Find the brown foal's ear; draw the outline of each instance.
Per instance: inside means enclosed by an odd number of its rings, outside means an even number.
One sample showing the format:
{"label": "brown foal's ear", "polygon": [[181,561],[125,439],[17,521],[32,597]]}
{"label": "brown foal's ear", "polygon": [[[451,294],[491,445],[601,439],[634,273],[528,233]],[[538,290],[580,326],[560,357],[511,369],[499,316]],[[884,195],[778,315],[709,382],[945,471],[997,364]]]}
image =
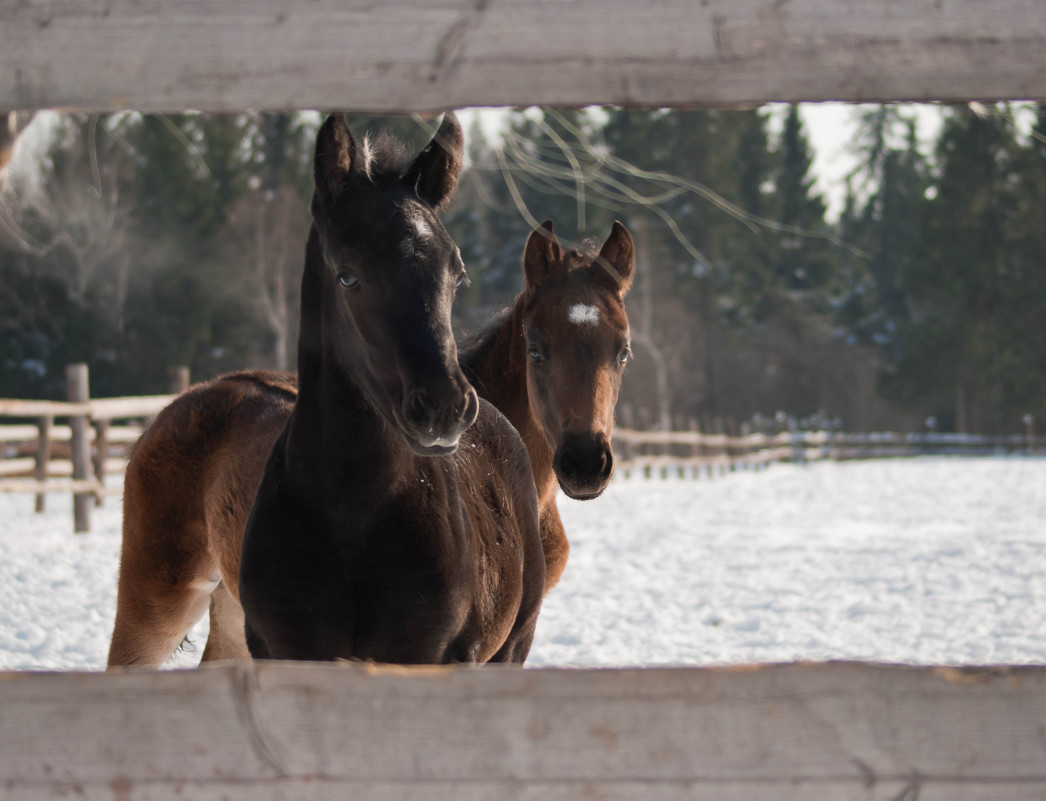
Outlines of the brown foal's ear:
{"label": "brown foal's ear", "polygon": [[635,251],[633,240],[627,229],[620,222],[615,221],[610,235],[603,245],[597,257],[590,268],[595,275],[616,290],[621,297],[625,296],[631,285],[634,271]]}
{"label": "brown foal's ear", "polygon": [[438,211],[447,205],[455,192],[462,165],[464,149],[464,134],[454,112],[447,112],[433,139],[417,157],[404,175],[404,181],[411,186],[418,196]]}
{"label": "brown foal's ear", "polygon": [[530,234],[527,241],[524,254],[524,269],[526,289],[531,292],[539,288],[551,275],[562,267],[562,252],[561,247],[553,231],[553,224],[552,220],[547,220]]}
{"label": "brown foal's ear", "polygon": [[316,196],[323,206],[328,207],[338,198],[347,180],[356,156],[356,144],[343,114],[335,113],[329,116],[322,126],[317,136],[314,164],[314,176]]}

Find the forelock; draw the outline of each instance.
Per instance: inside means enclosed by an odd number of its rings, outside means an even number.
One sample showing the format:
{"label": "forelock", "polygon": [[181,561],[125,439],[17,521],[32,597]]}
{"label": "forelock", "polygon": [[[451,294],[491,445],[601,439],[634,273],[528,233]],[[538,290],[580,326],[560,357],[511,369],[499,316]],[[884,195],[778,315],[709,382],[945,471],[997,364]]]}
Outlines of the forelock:
{"label": "forelock", "polygon": [[399,179],[409,164],[407,151],[403,143],[390,134],[384,131],[374,135],[368,134],[363,137],[360,148],[360,167],[367,178],[373,182],[385,179]]}

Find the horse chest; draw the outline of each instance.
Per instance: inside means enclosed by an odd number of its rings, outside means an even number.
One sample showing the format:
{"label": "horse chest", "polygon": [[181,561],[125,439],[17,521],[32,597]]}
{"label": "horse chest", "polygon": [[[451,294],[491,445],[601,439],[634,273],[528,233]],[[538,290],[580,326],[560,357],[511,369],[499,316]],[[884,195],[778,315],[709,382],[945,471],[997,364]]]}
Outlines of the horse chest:
{"label": "horse chest", "polygon": [[[358,659],[402,663],[473,661],[489,655],[481,644],[513,617],[515,604],[503,604],[502,587],[520,582],[521,561],[516,538],[501,532],[503,509],[493,507],[494,490],[478,494],[475,504],[447,490],[446,482],[430,472],[374,508],[360,508],[350,493],[329,504],[286,499],[260,505],[244,545],[241,591],[249,629],[264,637],[271,658]],[[477,526],[498,531],[489,544],[477,539]]]}

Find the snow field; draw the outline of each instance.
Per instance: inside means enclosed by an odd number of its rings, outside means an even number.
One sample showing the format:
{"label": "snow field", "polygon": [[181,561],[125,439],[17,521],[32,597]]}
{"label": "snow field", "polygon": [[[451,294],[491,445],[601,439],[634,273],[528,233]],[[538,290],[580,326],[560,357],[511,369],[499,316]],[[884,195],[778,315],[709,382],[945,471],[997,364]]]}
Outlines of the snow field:
{"label": "snow field", "polygon": [[[1015,458],[921,458],[907,460],[779,465],[759,474],[742,472],[713,480],[616,479],[600,499],[580,504],[561,496],[559,507],[572,547],[568,570],[544,603],[529,666],[699,665],[802,660],[848,659],[939,664],[1046,663],[1046,460]],[[34,515],[31,495],[0,495],[0,670],[98,670],[104,667],[115,607],[120,538],[120,499],[93,510],[93,532],[74,536],[69,496],[49,495],[47,514]],[[195,665],[207,636],[205,619],[193,631],[195,651],[176,655],[170,666]]]}

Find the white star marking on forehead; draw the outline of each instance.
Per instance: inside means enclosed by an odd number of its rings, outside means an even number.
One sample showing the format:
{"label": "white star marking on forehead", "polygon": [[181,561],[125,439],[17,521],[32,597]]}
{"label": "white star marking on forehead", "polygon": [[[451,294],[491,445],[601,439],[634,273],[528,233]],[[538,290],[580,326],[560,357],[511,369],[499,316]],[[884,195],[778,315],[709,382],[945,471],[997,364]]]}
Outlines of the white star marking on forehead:
{"label": "white star marking on forehead", "polygon": [[408,259],[418,253],[420,241],[434,237],[433,230],[423,216],[420,208],[413,208],[408,216],[411,231],[400,244],[400,250]]}
{"label": "white star marking on forehead", "polygon": [[595,306],[579,303],[571,306],[569,310],[569,320],[576,325],[582,326],[589,325],[595,326],[599,324],[600,320],[600,315],[599,311]]}
{"label": "white star marking on forehead", "polygon": [[415,233],[418,238],[427,238],[433,236],[433,231],[427,222],[419,215],[414,217],[412,221]]}

